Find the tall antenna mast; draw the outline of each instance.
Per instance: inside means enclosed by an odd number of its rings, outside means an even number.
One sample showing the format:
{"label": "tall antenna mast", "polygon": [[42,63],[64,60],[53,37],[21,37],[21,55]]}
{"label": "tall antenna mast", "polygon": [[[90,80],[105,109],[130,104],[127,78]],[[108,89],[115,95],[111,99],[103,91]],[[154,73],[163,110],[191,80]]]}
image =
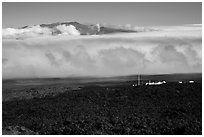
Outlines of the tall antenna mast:
{"label": "tall antenna mast", "polygon": [[138,73],[138,86],[140,86],[140,75]]}

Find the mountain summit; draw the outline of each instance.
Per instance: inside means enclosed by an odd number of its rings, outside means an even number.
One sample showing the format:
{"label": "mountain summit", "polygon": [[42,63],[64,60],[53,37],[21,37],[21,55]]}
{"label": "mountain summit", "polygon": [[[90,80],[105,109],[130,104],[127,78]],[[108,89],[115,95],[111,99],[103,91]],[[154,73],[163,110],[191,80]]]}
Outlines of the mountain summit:
{"label": "mountain summit", "polygon": [[[40,27],[45,28],[49,28],[53,30],[52,33],[52,34],[56,35],[57,34],[62,34],[62,33],[58,28],[59,26],[63,26],[65,27],[70,26],[74,26],[80,33],[80,35],[98,35],[103,34],[116,33],[133,32],[137,32],[135,31],[126,29],[116,28],[107,27],[103,25],[97,24],[95,24],[87,25],[76,22],[56,22],[58,23],[44,24],[40,24]],[[30,26],[24,26],[26,27],[22,27],[22,29],[28,28]]]}
{"label": "mountain summit", "polygon": [[137,32],[137,31],[126,28],[120,27],[114,27],[98,24],[83,24],[76,22],[59,22],[55,23],[47,24],[34,25],[30,25],[18,28],[7,28],[3,29],[3,38],[6,39],[20,39],[32,37],[45,36],[67,35],[75,35],[73,36],[80,35],[100,35],[104,34],[121,33],[126,33]]}

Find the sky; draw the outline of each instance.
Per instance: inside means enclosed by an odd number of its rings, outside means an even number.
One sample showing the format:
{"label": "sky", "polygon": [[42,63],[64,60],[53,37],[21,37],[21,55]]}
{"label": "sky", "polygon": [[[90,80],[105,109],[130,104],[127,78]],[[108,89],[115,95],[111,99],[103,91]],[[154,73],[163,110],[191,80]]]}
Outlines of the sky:
{"label": "sky", "polygon": [[151,2],[143,3],[136,2],[130,3],[112,3],[108,2],[100,3],[99,2],[93,3],[88,2],[84,3],[69,3],[71,2],[64,3],[60,2],[48,3],[39,3],[12,2],[3,2],[2,8],[3,28],[10,27],[21,27],[27,25],[35,24],[50,23],[66,21],[77,21],[81,23],[104,23],[116,25],[121,25],[130,24],[136,26],[150,26],[155,25],[157,26],[191,24],[202,24],[202,3],[197,2],[193,3],[177,3],[149,3]]}

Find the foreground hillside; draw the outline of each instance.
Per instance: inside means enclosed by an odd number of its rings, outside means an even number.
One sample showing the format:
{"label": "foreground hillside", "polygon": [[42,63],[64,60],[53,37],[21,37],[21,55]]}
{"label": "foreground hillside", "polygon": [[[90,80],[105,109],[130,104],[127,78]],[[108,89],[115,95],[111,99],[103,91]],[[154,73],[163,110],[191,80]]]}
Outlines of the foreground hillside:
{"label": "foreground hillside", "polygon": [[[155,86],[146,86],[132,87],[122,82],[118,85],[100,86],[89,86],[87,85],[81,88],[69,89],[65,90],[66,84],[64,84],[64,91],[54,95],[50,94],[43,96],[34,96],[29,99],[18,99],[7,101],[3,101],[2,106],[2,111],[3,119],[2,123],[3,127],[3,134],[71,134],[75,135],[86,134],[148,134],[202,134],[202,83],[193,83],[179,84],[174,82],[170,82],[166,84]],[[43,89],[52,89],[49,84],[48,86],[43,85]],[[37,92],[33,88],[29,92]],[[56,84],[55,90],[58,89]]]}

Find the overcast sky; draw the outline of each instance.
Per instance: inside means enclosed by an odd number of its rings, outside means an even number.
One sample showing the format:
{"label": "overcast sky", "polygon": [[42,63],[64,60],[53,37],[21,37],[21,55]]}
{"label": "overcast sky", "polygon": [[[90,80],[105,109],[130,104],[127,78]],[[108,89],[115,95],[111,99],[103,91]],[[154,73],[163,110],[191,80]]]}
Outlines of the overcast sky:
{"label": "overcast sky", "polygon": [[77,21],[81,23],[104,23],[122,25],[129,24],[142,26],[157,25],[170,25],[193,24],[202,24],[202,3],[155,3],[119,3],[72,3],[36,3],[5,3],[4,1],[2,8],[3,24],[3,28],[8,27],[21,27],[26,25],[46,23],[49,23],[65,21]]}

